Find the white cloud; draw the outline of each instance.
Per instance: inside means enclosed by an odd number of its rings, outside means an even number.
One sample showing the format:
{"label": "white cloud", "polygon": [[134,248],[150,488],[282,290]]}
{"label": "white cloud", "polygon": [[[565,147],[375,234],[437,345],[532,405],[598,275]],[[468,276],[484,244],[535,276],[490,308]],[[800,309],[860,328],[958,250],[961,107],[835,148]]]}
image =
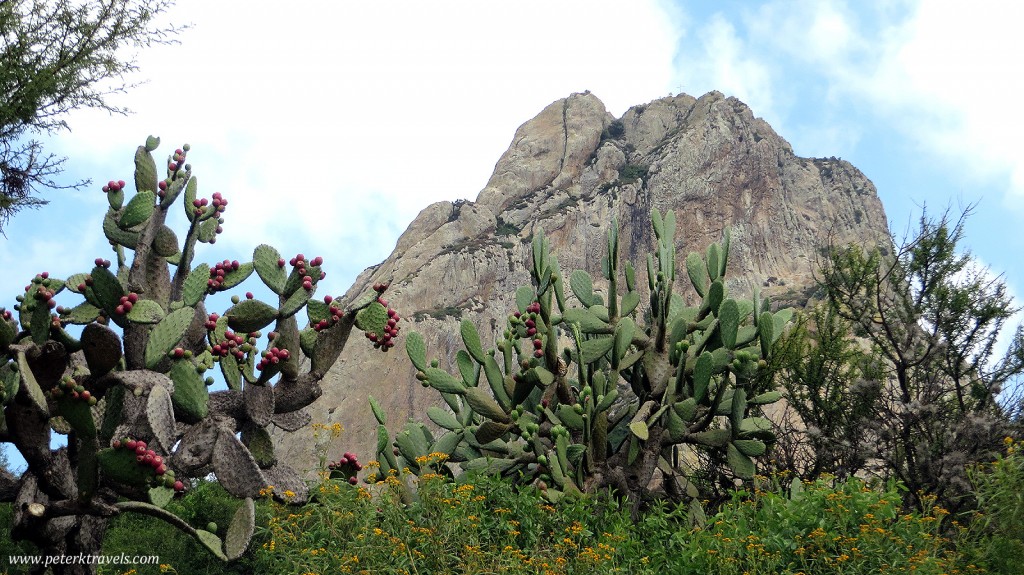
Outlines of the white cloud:
{"label": "white cloud", "polygon": [[217,246],[245,253],[261,241],[271,241],[285,253],[314,252],[348,267],[333,292],[346,290],[354,272],[385,258],[399,235],[422,208],[437,200],[474,199],[518,127],[556,99],[589,89],[602,99],[614,115],[621,115],[628,106],[666,95],[670,91],[678,17],[655,0],[492,3],[468,2],[425,3],[409,0],[388,3],[311,1],[287,10],[268,0],[248,2],[243,9],[234,4],[178,0],[173,17],[192,24],[175,45],[154,47],[139,53],[140,77],[149,81],[116,101],[136,112],[124,118],[83,110],[68,119],[74,131],[54,138],[54,151],[69,156],[69,168],[103,182],[112,177],[129,180],[133,148],[151,133],[164,138],[158,158],[188,140],[202,196],[220,192],[230,200],[224,234]]}
{"label": "white cloud", "polygon": [[[793,135],[807,142],[830,142],[827,132],[841,126],[848,135],[847,143],[854,141],[863,117],[851,112],[861,107],[869,110],[868,120],[887,122],[894,131],[901,132],[947,168],[952,165],[1007,190],[1011,197],[1024,205],[1024,156],[1016,139],[1024,129],[1024,116],[1016,112],[1015,104],[1024,89],[1024,81],[1016,71],[1024,48],[1024,39],[1016,28],[1024,15],[1024,3],[989,1],[966,4],[948,1],[912,1],[860,3],[799,1],[768,2],[734,20],[745,24],[744,34],[735,34],[731,24],[713,18],[706,30],[729,40],[721,43],[722,55],[710,57],[727,72],[731,61],[746,61],[751,69],[743,83],[770,85],[778,101],[811,103],[824,122]],[[777,129],[793,116],[805,115],[807,111],[779,106],[764,113]],[[821,101],[808,102],[789,84],[798,83],[801,76],[824,92]],[[762,77],[787,79],[763,83]],[[768,116],[779,112],[781,123]]]}
{"label": "white cloud", "polygon": [[695,43],[682,45],[677,63],[679,77],[685,90],[697,96],[712,90],[718,90],[728,96],[735,96],[752,108],[755,115],[766,118],[776,130],[781,132],[782,117],[775,108],[775,84],[770,65],[753,50],[748,41],[741,37],[733,23],[720,14],[715,14],[709,21],[695,32]]}
{"label": "white cloud", "polygon": [[1024,16],[1024,3],[987,1],[972,3],[969,8],[960,2],[920,2],[909,18],[887,36],[879,66],[867,80],[865,90],[895,115],[904,116],[900,126],[916,136],[922,144],[948,158],[965,163],[979,177],[1009,177],[1010,190],[1016,200],[1024,200],[1024,154],[1020,154],[1019,135],[1024,129],[1024,119],[1016,109],[1016,103],[1024,91],[1024,81],[1017,72],[1024,44],[1018,28]]}

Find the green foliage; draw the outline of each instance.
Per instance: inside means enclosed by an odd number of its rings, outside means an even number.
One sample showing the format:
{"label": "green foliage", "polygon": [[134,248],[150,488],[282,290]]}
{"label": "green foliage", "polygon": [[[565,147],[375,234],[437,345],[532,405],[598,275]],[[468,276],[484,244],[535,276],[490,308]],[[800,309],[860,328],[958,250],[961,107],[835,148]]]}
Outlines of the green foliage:
{"label": "green foliage", "polygon": [[977,510],[966,520],[967,526],[960,541],[960,547],[972,562],[982,567],[986,573],[1012,575],[1020,572],[1020,558],[1024,556],[1024,501],[1020,498],[1024,490],[1024,455],[1020,442],[1008,437],[1004,441],[1007,453],[998,455],[991,463],[978,464],[969,469],[968,474],[977,503]]}
{"label": "green foliage", "polygon": [[[3,436],[28,460],[28,478],[18,498],[46,506],[76,502],[84,511],[94,505],[113,513],[134,512],[165,520],[195,538],[222,560],[241,554],[252,532],[252,517],[243,511],[220,535],[193,527],[169,510],[168,500],[194,477],[214,472],[221,485],[235,497],[252,500],[270,483],[284,484],[297,504],[307,500],[307,490],[296,471],[276,459],[268,431],[273,424],[291,432],[309,421],[303,409],[320,395],[319,381],[344,349],[353,326],[366,329],[378,348],[394,344],[399,316],[380,299],[387,286],[376,286],[373,294],[352,302],[326,297],[309,308],[310,325],[300,332],[295,316],[309,301],[323,275],[321,259],[297,255],[287,263],[270,246],[260,245],[252,255],[257,264],[229,260],[192,267],[198,243],[213,243],[222,231],[227,202],[219,193],[200,199],[185,146],[169,155],[165,179],[158,181],[152,154],[160,140],[151,137],[135,153],[137,191],[125,204],[124,181],[111,181],[103,190],[112,197],[103,228],[115,254],[115,263],[98,257],[92,270],[63,280],[41,273],[31,280],[15,309],[17,317],[2,310],[0,333],[0,403],[5,409]],[[65,549],[64,528],[42,528],[51,517],[26,528],[27,516],[21,518],[14,533],[32,539],[43,548],[88,554],[97,550],[102,531],[83,525],[80,514],[71,528],[94,531],[78,549]],[[206,296],[241,286],[253,273],[280,297],[273,304],[236,296],[222,316],[206,312]],[[179,197],[189,223],[180,245],[167,246],[166,218]],[[214,381],[206,372],[219,364],[229,389],[210,393],[206,386]],[[51,428],[69,435],[70,450],[50,451]],[[56,305],[54,297],[63,291],[86,301],[71,309]],[[86,324],[79,341],[62,329],[68,323]],[[32,401],[14,401],[18,388]],[[13,500],[14,490],[3,489],[5,499]],[[259,330],[273,328],[265,340]]]}
{"label": "green foliage", "polygon": [[[102,553],[109,555],[159,555],[161,564],[168,565],[180,574],[251,573],[246,559],[226,565],[206,550],[202,543],[164,522],[154,522],[150,518],[136,514],[122,514],[112,520],[104,540]],[[186,495],[169,503],[167,509],[191,525],[208,526],[212,523],[218,526],[217,535],[224,536],[239,505],[238,499],[225,491],[216,481],[199,480]],[[260,500],[257,504],[258,522],[266,523],[271,512],[267,500]],[[161,575],[166,572],[161,570],[159,565],[137,565],[137,575]],[[100,573],[120,574],[125,570],[109,566]]]}
{"label": "green foliage", "polygon": [[814,482],[804,483],[797,480],[753,494],[736,492],[728,503],[701,528],[672,534],[654,564],[675,565],[678,573],[803,573],[826,574],[837,573],[927,573],[937,575],[961,569],[969,573],[962,555],[951,550],[950,541],[943,538],[939,525],[948,512],[936,506],[923,513],[906,514],[902,509],[902,498],[896,484],[874,489],[854,477],[840,483],[825,477]]}
{"label": "green foliage", "polygon": [[[250,564],[254,573],[355,573],[359,572],[414,573],[598,574],[813,573],[817,575],[890,572],[949,573],[976,573],[938,532],[943,513],[939,508],[923,514],[902,512],[897,488],[874,489],[855,479],[835,484],[824,480],[807,484],[764,485],[765,491],[735,493],[731,501],[699,527],[690,524],[690,506],[659,503],[632,521],[630,509],[606,494],[586,496],[551,504],[534,488],[519,488],[504,479],[468,474],[455,483],[427,472],[416,479],[406,474],[391,474],[374,493],[331,480],[321,484],[317,503],[298,510],[275,504],[273,520],[262,523]],[[424,467],[436,468],[444,458],[424,458]],[[417,492],[415,502],[407,503],[409,490]]]}
{"label": "green foliage", "polygon": [[632,164],[626,163],[619,171],[619,177],[620,183],[631,183],[646,178],[649,170],[649,166],[638,164]]}
{"label": "green foliage", "polygon": [[11,216],[22,209],[36,207],[48,203],[37,196],[40,189],[63,189],[83,186],[86,181],[68,186],[56,182],[54,178],[62,171],[64,159],[46,153],[41,143],[31,138],[38,134],[54,133],[68,128],[66,117],[70,111],[81,108],[94,108],[121,114],[128,111],[108,103],[109,94],[128,90],[123,79],[138,68],[125,47],[136,48],[164,42],[179,29],[157,26],[157,19],[173,5],[167,0],[126,0],[73,2],[69,0],[10,0],[0,3],[0,128],[0,231]]}
{"label": "green foliage", "polygon": [[937,496],[942,505],[958,511],[969,501],[965,466],[989,460],[999,451],[1002,438],[1012,432],[1011,422],[1021,405],[998,402],[1001,391],[1024,372],[1024,334],[1019,327],[1008,350],[1001,356],[996,354],[998,338],[1006,323],[1017,310],[1003,280],[974,263],[969,253],[960,250],[967,211],[957,222],[944,215],[936,220],[923,215],[917,232],[893,251],[878,249],[867,251],[857,246],[832,248],[819,276],[833,314],[852,324],[855,333],[870,345],[870,353],[883,375],[878,398],[872,405],[868,423],[871,431],[861,435],[865,447],[863,458],[880,463],[874,471],[883,476],[899,478],[908,488],[908,501],[920,509],[927,497]]}
{"label": "green foliage", "polygon": [[604,268],[605,296],[597,294],[590,274],[578,270],[569,275],[568,286],[580,306],[573,306],[566,294],[564,276],[542,233],[533,235],[532,286],[517,289],[515,310],[495,349],[484,349],[473,323],[463,320],[460,330],[465,349],[457,354],[458,376],[427,362],[419,339],[408,349],[422,383],[440,392],[452,415],[426,414],[449,432],[436,436],[420,422],[409,422],[390,443],[385,430],[378,440],[378,456],[384,472],[406,468],[422,472],[418,459],[439,453],[466,469],[498,473],[520,482],[539,485],[550,500],[610,486],[633,500],[634,508],[651,495],[649,485],[657,470],[664,479],[664,492],[677,501],[697,495],[692,479],[695,470],[682,457],[691,450],[710,453],[723,466],[717,477],[751,479],[756,468],[752,457],[762,454],[774,436],[758,417],[760,406],[747,403],[747,397],[758,397],[761,405],[773,402],[769,382],[759,374],[768,365],[762,358],[762,339],[770,347],[788,322],[789,312],[767,312],[767,305],[728,297],[724,282],[729,235],[709,249],[707,261],[694,254],[702,275],[690,272],[694,284],[711,286],[701,301],[689,307],[673,292],[676,266],[674,214],[651,214],[658,242],[656,253],[648,258],[649,305],[641,307],[633,266],[619,264],[617,227],[610,227]]}
{"label": "green foliage", "polygon": [[778,342],[777,352],[771,367],[786,396],[785,410],[778,419],[776,430],[779,440],[771,453],[777,471],[787,470],[806,480],[816,480],[824,474],[839,475],[854,475],[864,471],[868,463],[868,443],[882,391],[884,374],[876,357],[850,337],[851,326],[826,306],[818,306],[799,319],[795,327]]}

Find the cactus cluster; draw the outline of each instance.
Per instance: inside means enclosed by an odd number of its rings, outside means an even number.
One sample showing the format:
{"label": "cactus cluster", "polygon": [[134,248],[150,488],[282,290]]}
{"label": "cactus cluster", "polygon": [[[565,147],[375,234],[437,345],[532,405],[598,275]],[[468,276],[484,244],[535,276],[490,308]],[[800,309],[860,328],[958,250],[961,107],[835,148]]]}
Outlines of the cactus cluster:
{"label": "cactus cluster", "polygon": [[[319,381],[341,353],[353,326],[379,337],[392,333],[380,288],[350,302],[334,298],[312,299],[324,275],[322,258],[293,257],[289,271],[275,248],[260,244],[250,260],[193,265],[197,243],[213,243],[222,229],[227,200],[215,193],[211,201],[198,197],[198,181],[184,161],[189,146],[182,146],[168,159],[166,175],[159,179],[153,153],[160,141],[152,137],[135,152],[134,196],[126,197],[126,183],[114,180],[102,187],[109,203],[102,229],[115,254],[114,261],[97,258],[92,269],[61,280],[40,272],[18,297],[17,316],[3,309],[0,321],[0,400],[5,416],[0,422],[0,440],[12,442],[29,464],[20,486],[14,533],[52,551],[95,553],[98,549],[71,549],[68,542],[85,540],[82,516],[107,517],[126,510],[162,517],[196,537],[220,558],[239,557],[252,532],[251,500],[243,506],[223,541],[215,534],[192,528],[162,508],[173,495],[188,485],[188,479],[213,473],[230,494],[249,499],[271,484],[297,494],[291,502],[305,501],[308,491],[298,472],[277,460],[270,437],[271,425],[292,432],[311,421],[305,408],[321,394]],[[207,295],[236,288],[255,274],[278,300],[268,304],[247,293],[221,314],[206,312]],[[164,221],[173,206],[182,205],[189,226],[182,240]],[[80,297],[77,306],[57,307],[54,297],[63,292]],[[68,447],[50,450],[51,430],[68,435]],[[213,370],[220,372],[228,389],[210,392]],[[64,328],[70,324],[85,325],[78,338]],[[297,318],[305,308],[305,328]],[[272,329],[265,341],[260,330]]]}
{"label": "cactus cluster", "polygon": [[466,470],[479,470],[537,484],[553,501],[572,493],[610,487],[640,503],[655,483],[676,501],[697,496],[691,464],[699,450],[724,463],[732,478],[749,479],[755,472],[755,459],[773,439],[769,423],[757,409],[781,398],[764,376],[765,359],[792,315],[790,310],[770,311],[769,302],[754,295],[752,300],[733,299],[727,292],[725,278],[730,236],[727,229],[721,242],[710,245],[703,256],[692,252],[685,260],[686,275],[699,299],[689,306],[674,290],[677,276],[674,213],[652,215],[658,250],[647,259],[648,305],[642,306],[634,267],[619,265],[617,225],[607,234],[608,254],[602,262],[607,295],[596,292],[590,274],[575,270],[566,281],[542,233],[535,233],[532,246],[532,286],[518,288],[514,310],[494,349],[485,350],[474,324],[462,320],[461,334],[465,349],[456,353],[457,374],[441,369],[437,360],[428,361],[423,338],[414,332],[406,338],[406,349],[422,384],[439,391],[448,408],[430,407],[425,415],[441,430],[435,434],[421,422],[411,421],[391,438],[383,411],[371,397],[371,406],[378,421],[378,457],[382,472],[407,468],[416,474],[425,455],[439,452]]}

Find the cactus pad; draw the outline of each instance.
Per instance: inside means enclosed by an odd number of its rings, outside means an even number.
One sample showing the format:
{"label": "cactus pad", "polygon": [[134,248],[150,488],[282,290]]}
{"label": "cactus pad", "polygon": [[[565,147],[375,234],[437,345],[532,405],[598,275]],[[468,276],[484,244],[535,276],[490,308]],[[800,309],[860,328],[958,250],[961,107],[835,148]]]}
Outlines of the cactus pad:
{"label": "cactus pad", "polygon": [[252,455],[245,446],[241,444],[234,434],[222,428],[218,433],[211,460],[218,479],[227,491],[237,497],[256,497],[267,484],[266,479]]}
{"label": "cactus pad", "polygon": [[151,331],[145,351],[145,364],[148,369],[154,369],[181,340],[193,318],[195,311],[192,307],[184,307],[167,314]]}
{"label": "cactus pad", "polygon": [[283,266],[279,266],[278,263],[281,259],[279,252],[271,246],[265,244],[261,244],[255,248],[253,255],[253,263],[256,272],[261,279],[274,293],[279,295],[283,294],[287,276]]}
{"label": "cactus pad", "polygon": [[247,333],[261,330],[278,318],[278,310],[261,301],[254,299],[247,299],[236,304],[227,310],[224,315],[227,319],[227,324],[230,328],[239,333]]}
{"label": "cactus pad", "polygon": [[237,559],[243,555],[254,532],[255,526],[255,507],[252,498],[246,498],[234,515],[229,526],[224,540],[225,554],[228,560]]}

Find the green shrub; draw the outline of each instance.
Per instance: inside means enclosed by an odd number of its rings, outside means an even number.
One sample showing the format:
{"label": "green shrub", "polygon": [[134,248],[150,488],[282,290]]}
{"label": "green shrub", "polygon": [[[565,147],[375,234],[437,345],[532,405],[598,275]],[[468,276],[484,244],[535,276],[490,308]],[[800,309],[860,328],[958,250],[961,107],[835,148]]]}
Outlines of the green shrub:
{"label": "green shrub", "polygon": [[[792,492],[776,482],[769,491],[740,492],[701,528],[689,528],[685,506],[657,504],[633,523],[628,507],[606,494],[548,504],[533,487],[517,488],[509,481],[485,477],[469,477],[454,483],[437,474],[423,472],[417,480],[410,474],[393,473],[370,489],[329,481],[320,485],[316,503],[297,509],[273,503],[273,518],[262,522],[249,567],[256,573],[320,573],[545,574],[680,573],[685,574],[802,573],[818,575],[854,573],[976,573],[938,532],[945,510],[934,508],[927,514],[903,513],[898,488],[875,489],[854,478],[834,485],[830,480],[795,484]],[[434,454],[420,462],[436,469],[442,461]]]}
{"label": "green shrub", "polygon": [[[102,553],[106,555],[157,555],[160,559],[160,565],[135,565],[135,575],[157,575],[169,572],[183,574],[212,574],[251,573],[244,555],[242,560],[225,564],[211,554],[195,539],[167,523],[154,521],[150,518],[136,514],[126,513],[115,517],[111,522],[104,540]],[[217,525],[216,533],[223,537],[239,502],[216,481],[200,481],[187,495],[168,504],[167,509],[190,524],[206,529],[213,523]],[[265,524],[269,517],[269,509],[266,504],[257,504],[257,524]],[[124,566],[109,565],[100,567],[99,574],[120,574],[124,572]]]}
{"label": "green shrub", "polygon": [[1006,455],[997,457],[992,463],[969,468],[968,473],[977,501],[977,510],[968,521],[968,526],[960,542],[960,549],[990,574],[1020,574],[1020,558],[1024,556],[1024,497],[1024,456],[1019,443],[1011,438],[1005,438]]}

